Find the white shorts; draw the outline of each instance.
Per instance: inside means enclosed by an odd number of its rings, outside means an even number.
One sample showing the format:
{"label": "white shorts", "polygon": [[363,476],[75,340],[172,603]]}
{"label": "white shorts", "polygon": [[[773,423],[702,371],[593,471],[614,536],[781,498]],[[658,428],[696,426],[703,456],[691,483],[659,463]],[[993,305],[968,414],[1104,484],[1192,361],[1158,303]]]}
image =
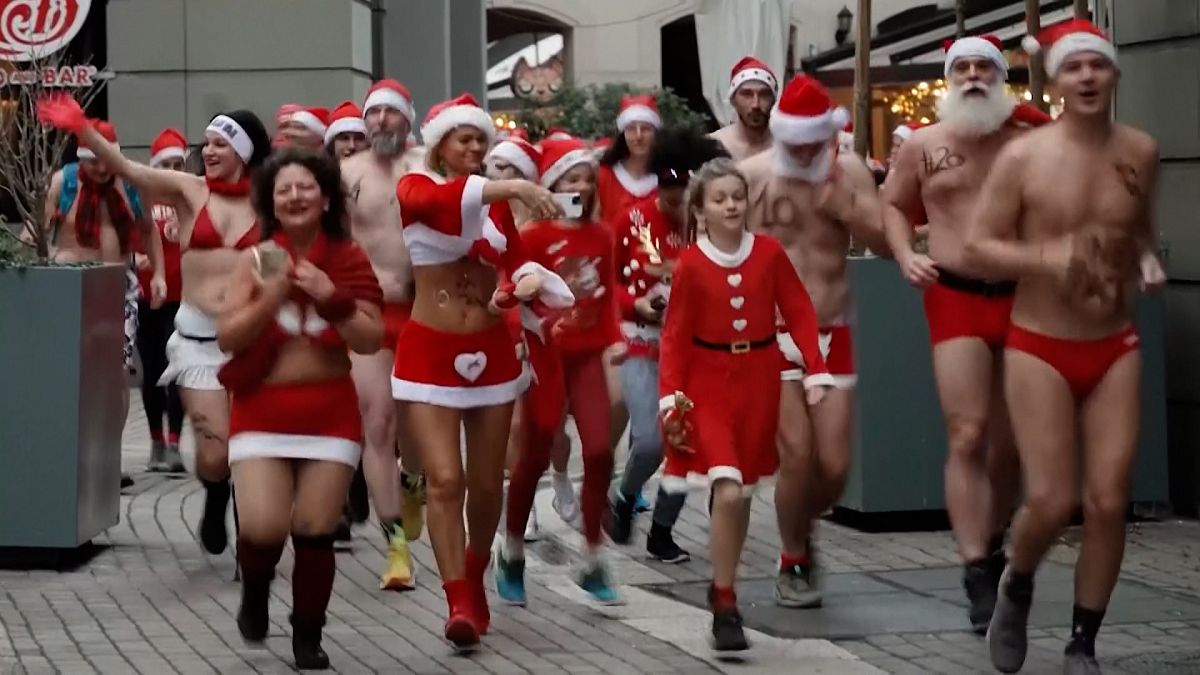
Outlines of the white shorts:
{"label": "white shorts", "polygon": [[182,303],[176,315],[175,322],[176,329],[167,342],[166,353],[169,363],[158,383],[161,387],[174,383],[180,388],[209,391],[224,390],[218,378],[219,369],[231,358],[217,346],[215,321],[192,305]]}

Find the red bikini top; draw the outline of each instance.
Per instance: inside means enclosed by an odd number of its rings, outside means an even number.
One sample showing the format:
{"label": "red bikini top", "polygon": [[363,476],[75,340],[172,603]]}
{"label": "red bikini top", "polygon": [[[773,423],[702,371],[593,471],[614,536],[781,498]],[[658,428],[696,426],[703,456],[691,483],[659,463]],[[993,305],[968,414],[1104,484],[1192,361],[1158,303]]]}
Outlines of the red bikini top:
{"label": "red bikini top", "polygon": [[[188,249],[214,249],[227,248],[224,239],[216,228],[205,205],[198,213],[189,243]],[[238,250],[244,250],[257,244],[260,240],[260,230],[256,222],[253,227],[246,231],[233,247]]]}

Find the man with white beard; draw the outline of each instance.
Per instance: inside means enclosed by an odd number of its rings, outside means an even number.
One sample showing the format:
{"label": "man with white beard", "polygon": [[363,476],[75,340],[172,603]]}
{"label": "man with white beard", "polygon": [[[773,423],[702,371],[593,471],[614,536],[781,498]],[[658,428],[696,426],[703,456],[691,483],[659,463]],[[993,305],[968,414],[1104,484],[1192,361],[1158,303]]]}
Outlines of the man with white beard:
{"label": "man with white beard", "polygon": [[[783,356],[780,360],[781,394],[777,439],[780,461],[775,503],[782,547],[775,591],[776,602],[785,607],[806,608],[821,605],[816,554],[811,542],[814,521],[841,496],[850,463],[851,416],[854,406],[855,376],[850,322],[851,298],[847,261],[851,237],[877,251],[886,250],[880,203],[874,179],[863,160],[855,154],[838,152],[838,135],[848,121],[848,111],[834,104],[822,84],[803,74],[787,84],[770,119],[772,147],[739,163],[749,186],[749,229],[777,238],[796,269],[814,305],[818,321],[821,350],[830,375],[808,375],[797,347],[782,327],[777,335]],[[819,404],[810,408],[806,401],[806,386],[833,385]]]}
{"label": "man with white beard", "polygon": [[423,526],[424,481],[420,476],[416,449],[412,443],[399,443],[405,474],[401,474],[396,459],[398,439],[405,437],[398,430],[395,404],[392,397],[391,380],[398,334],[409,317],[414,290],[411,261],[403,237],[396,191],[400,177],[423,168],[422,150],[409,147],[408,139],[415,114],[407,87],[394,80],[383,80],[371,85],[362,108],[370,149],[347,157],[341,163],[342,176],[349,190],[351,235],[367,254],[383,292],[385,332],[381,350],[371,355],[351,354],[352,370],[362,412],[365,446],[362,460],[369,492],[388,545],[387,565],[381,576],[381,589],[402,591],[415,588],[414,572],[407,542],[419,536]]}
{"label": "man with white beard", "polygon": [[[932,344],[934,376],[947,427],[948,453],[945,469],[945,499],[964,572],[963,584],[970,603],[969,618],[975,632],[985,632],[996,602],[996,588],[1005,564],[1003,542],[1019,479],[1015,450],[1001,391],[1000,367],[1016,283],[981,279],[963,264],[963,233],[982,195],[981,187],[1000,150],[1019,133],[1025,116],[1006,86],[1007,64],[996,37],[963,37],[949,46],[945,66],[948,91],[938,104],[938,123],[915,130],[902,146],[882,193],[888,242],[905,279],[924,292],[924,304]],[[929,256],[913,252],[914,231],[908,214],[924,212],[928,220]]]}

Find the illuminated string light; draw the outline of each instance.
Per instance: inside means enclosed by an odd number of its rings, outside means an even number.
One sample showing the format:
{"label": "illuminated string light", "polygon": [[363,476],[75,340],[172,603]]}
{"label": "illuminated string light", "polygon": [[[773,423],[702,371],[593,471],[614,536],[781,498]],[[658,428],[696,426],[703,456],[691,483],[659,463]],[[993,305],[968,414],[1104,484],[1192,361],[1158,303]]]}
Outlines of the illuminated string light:
{"label": "illuminated string light", "polygon": [[[926,124],[936,119],[937,101],[945,96],[947,88],[944,79],[938,79],[933,82],[923,81],[906,88],[902,88],[884,94],[883,102],[897,119],[898,124],[919,121]],[[1017,96],[1027,102],[1032,101],[1032,94],[1025,85],[1008,85],[1010,90]],[[1043,97],[1047,105],[1052,103],[1051,97],[1047,93]]]}

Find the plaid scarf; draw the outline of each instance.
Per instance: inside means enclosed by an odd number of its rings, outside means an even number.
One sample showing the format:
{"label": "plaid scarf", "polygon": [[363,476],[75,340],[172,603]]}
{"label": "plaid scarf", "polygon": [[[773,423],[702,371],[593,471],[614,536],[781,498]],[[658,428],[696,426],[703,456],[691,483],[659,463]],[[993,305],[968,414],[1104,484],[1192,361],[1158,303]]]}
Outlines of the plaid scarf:
{"label": "plaid scarf", "polygon": [[121,252],[125,253],[129,251],[130,238],[134,227],[134,218],[115,178],[103,184],[97,183],[87,176],[85,172],[80,171],[79,178],[78,206],[76,212],[74,222],[76,238],[80,245],[89,248],[99,248],[99,235],[102,224],[101,208],[106,209],[112,226],[117,234]]}

